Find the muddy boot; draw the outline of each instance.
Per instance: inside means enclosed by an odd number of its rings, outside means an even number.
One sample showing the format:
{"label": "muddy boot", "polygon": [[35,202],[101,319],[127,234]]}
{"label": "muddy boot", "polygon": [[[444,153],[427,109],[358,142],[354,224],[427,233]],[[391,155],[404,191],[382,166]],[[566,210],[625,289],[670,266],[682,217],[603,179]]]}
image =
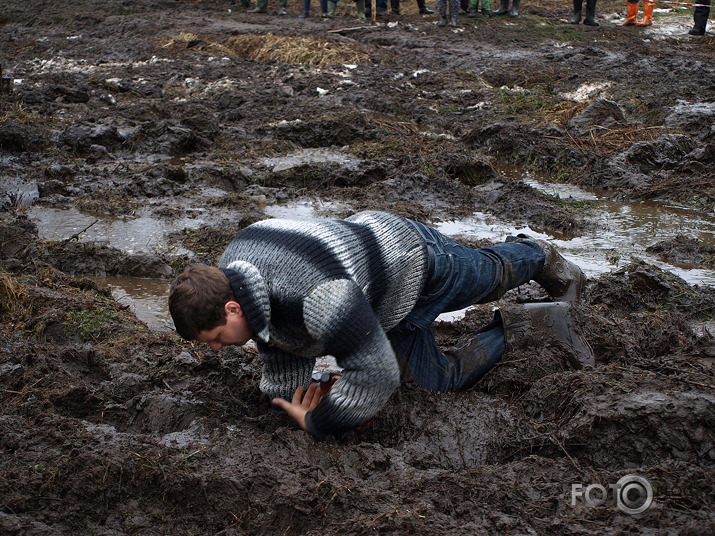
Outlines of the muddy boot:
{"label": "muddy boot", "polygon": [[584,20],[584,24],[590,26],[601,26],[595,19],[596,0],[586,0],[586,14]]}
{"label": "muddy boot", "polygon": [[501,0],[500,6],[499,9],[493,14],[500,15],[506,15],[509,11],[509,4],[510,0]]}
{"label": "muddy boot", "polygon": [[508,305],[498,311],[503,323],[507,352],[530,347],[537,347],[563,356],[574,369],[594,366],[595,360],[593,352],[589,344],[578,332],[573,310],[570,304],[563,302],[554,302],[550,303],[535,303]]}
{"label": "muddy boot", "polygon": [[570,24],[579,24],[581,20],[582,4],[582,0],[573,0],[573,12],[572,17],[570,20]]}
{"label": "muddy boot", "polygon": [[638,13],[638,1],[634,2],[627,1],[627,13],[626,18],[622,25],[625,26],[635,25]]}
{"label": "muddy boot", "polygon": [[268,1],[269,0],[257,0],[256,5],[257,6],[253,9],[248,11],[248,13],[268,13],[267,7]]}
{"label": "muddy boot", "polygon": [[437,6],[439,15],[438,26],[447,26],[447,0],[438,0]]}
{"label": "muddy boot", "polygon": [[478,0],[469,0],[468,9],[468,17],[471,18],[475,18],[477,15],[477,6]]}
{"label": "muddy boot", "polygon": [[279,0],[279,6],[278,15],[287,15],[286,9],[287,5],[287,0]]}
{"label": "muddy boot", "polygon": [[334,18],[336,10],[337,5],[337,1],[328,0],[328,11],[326,15],[327,18]]}
{"label": "muddy boot", "polygon": [[573,302],[580,301],[582,292],[586,284],[586,278],[581,269],[575,264],[567,260],[549,243],[541,240],[533,240],[524,234],[520,234],[515,237],[507,237],[507,242],[528,240],[537,244],[543,249],[546,256],[543,268],[533,279],[556,301]]}
{"label": "muddy boot", "polygon": [[509,16],[513,17],[517,17],[521,14],[519,12],[520,0],[513,0],[512,3],[512,7],[509,13]]}
{"label": "muddy boot", "polygon": [[644,19],[640,22],[636,23],[636,26],[642,27],[651,26],[652,24],[652,19],[654,8],[654,2],[645,0],[644,3]]}
{"label": "muddy boot", "polygon": [[436,12],[426,7],[426,1],[424,0],[417,0],[418,9],[420,14],[433,14]]}
{"label": "muddy boot", "polygon": [[446,349],[444,353],[450,373],[450,390],[465,390],[472,387],[488,372],[494,367],[504,354],[505,346],[504,331],[501,327],[502,323],[498,311],[495,315],[495,321],[478,331],[473,335],[463,340],[453,347]]}
{"label": "muddy boot", "polygon": [[365,5],[365,0],[356,0],[356,2],[357,18],[360,20],[366,20]]}
{"label": "muddy boot", "polygon": [[689,31],[689,35],[700,36],[705,35],[706,31],[706,27],[710,9],[709,7],[696,7],[695,10],[693,20],[694,20],[694,24],[693,28]]}

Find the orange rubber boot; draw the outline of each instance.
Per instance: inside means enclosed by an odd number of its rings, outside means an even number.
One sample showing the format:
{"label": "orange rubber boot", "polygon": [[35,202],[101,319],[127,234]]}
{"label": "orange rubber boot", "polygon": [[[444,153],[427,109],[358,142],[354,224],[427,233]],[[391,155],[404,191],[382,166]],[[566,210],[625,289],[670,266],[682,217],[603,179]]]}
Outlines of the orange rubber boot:
{"label": "orange rubber boot", "polygon": [[637,2],[635,3],[627,2],[627,15],[625,21],[621,24],[624,26],[636,25],[636,20],[638,13],[639,6]]}
{"label": "orange rubber boot", "polygon": [[652,17],[654,9],[654,2],[650,1],[644,1],[644,19],[640,22],[636,23],[636,26],[643,27],[652,25]]}

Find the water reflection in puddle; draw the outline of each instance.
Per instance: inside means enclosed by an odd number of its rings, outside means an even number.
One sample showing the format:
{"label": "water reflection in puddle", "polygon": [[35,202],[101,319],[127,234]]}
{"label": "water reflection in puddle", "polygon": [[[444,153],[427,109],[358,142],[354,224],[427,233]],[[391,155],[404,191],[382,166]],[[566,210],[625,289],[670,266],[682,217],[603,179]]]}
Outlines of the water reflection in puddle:
{"label": "water reflection in puddle", "polygon": [[[509,235],[524,233],[534,237],[549,240],[557,246],[568,259],[578,264],[588,276],[595,277],[614,270],[639,257],[675,274],[692,284],[715,286],[715,271],[697,268],[689,269],[670,265],[650,256],[645,251],[647,247],[680,234],[701,240],[707,246],[715,246],[715,217],[680,208],[651,202],[631,203],[617,203],[600,197],[597,192],[590,192],[573,186],[543,182],[527,176],[524,181],[547,194],[590,202],[600,229],[568,240],[556,238],[479,212],[464,220],[427,222],[445,234],[455,238],[485,239],[497,242]],[[106,244],[129,252],[150,250],[162,245],[166,233],[184,228],[195,228],[206,223],[203,217],[181,219],[167,223],[146,216],[126,221],[98,221],[82,234],[82,239]],[[117,278],[101,278],[101,284],[110,287],[115,297],[132,308],[140,320],[155,330],[169,330],[173,327],[167,309],[168,281]],[[75,209],[63,210],[32,207],[31,218],[37,222],[42,238],[63,239],[81,231],[94,221],[95,217],[84,215]],[[266,207],[265,212],[272,217],[301,219],[331,216],[346,211],[343,205],[313,199]],[[459,314],[440,317],[444,319],[459,318]]]}
{"label": "water reflection in puddle", "polygon": [[[41,207],[35,206],[28,210],[28,216],[38,227],[39,236],[44,239],[65,240],[79,233],[81,241],[110,246],[129,253],[152,252],[165,246],[165,237],[168,233],[186,228],[197,228],[205,222],[200,218],[181,218],[169,221],[157,219],[148,215],[139,214],[138,217],[109,219],[105,216],[97,217],[83,213],[75,208],[64,209]],[[175,249],[171,253],[182,254],[187,251]]]}
{"label": "water reflection in puddle", "polygon": [[100,288],[106,288],[110,289],[114,298],[119,302],[130,307],[140,321],[144,322],[150,329],[157,331],[169,331],[174,328],[169,314],[167,300],[169,287],[171,282],[167,280],[149,279],[141,279],[126,277],[107,276],[107,277],[92,277]]}

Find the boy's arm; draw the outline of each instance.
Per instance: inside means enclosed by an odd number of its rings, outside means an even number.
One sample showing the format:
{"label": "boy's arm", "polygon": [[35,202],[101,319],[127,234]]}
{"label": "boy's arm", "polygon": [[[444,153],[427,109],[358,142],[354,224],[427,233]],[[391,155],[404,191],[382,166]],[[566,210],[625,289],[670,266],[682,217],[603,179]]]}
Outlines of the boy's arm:
{"label": "boy's arm", "polygon": [[304,319],[306,327],[312,336],[323,343],[328,354],[333,355],[338,365],[343,369],[342,376],[314,410],[308,412],[305,417],[307,429],[317,437],[340,434],[363,424],[371,419],[385,404],[399,384],[399,367],[390,343],[373,310],[359,287],[351,280],[333,280],[318,287],[304,300]]}
{"label": "boy's arm", "polygon": [[260,390],[268,395],[269,399],[281,398],[291,401],[297,388],[301,386],[305,388],[309,386],[315,364],[315,358],[303,358],[263,343],[258,343],[258,349],[264,362],[262,376],[260,382]]}

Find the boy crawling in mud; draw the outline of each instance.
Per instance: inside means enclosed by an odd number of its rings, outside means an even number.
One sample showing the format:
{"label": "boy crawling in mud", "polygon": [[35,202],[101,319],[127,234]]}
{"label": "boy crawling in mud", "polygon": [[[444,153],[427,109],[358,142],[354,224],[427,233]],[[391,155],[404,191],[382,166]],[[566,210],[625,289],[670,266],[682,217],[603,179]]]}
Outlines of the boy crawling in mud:
{"label": "boy crawling in mud", "polygon": [[[224,252],[217,267],[190,266],[172,283],[168,306],[177,330],[183,338],[207,343],[214,350],[255,340],[264,364],[260,388],[302,428],[318,438],[341,434],[370,420],[385,404],[401,380],[412,380],[424,388],[441,391],[468,389],[490,370],[510,346],[539,332],[567,349],[573,366],[593,365],[591,348],[575,333],[568,303],[579,300],[585,281],[582,271],[547,244],[521,235],[489,248],[472,249],[459,244],[423,224],[387,212],[362,212],[343,220],[296,221],[275,219],[258,222],[241,231]],[[493,321],[473,334],[462,347],[440,351],[429,327],[439,314],[498,299],[506,292],[533,279],[544,288],[555,302],[509,305],[497,311]],[[343,373],[325,396],[311,379],[316,358],[332,354]]]}

